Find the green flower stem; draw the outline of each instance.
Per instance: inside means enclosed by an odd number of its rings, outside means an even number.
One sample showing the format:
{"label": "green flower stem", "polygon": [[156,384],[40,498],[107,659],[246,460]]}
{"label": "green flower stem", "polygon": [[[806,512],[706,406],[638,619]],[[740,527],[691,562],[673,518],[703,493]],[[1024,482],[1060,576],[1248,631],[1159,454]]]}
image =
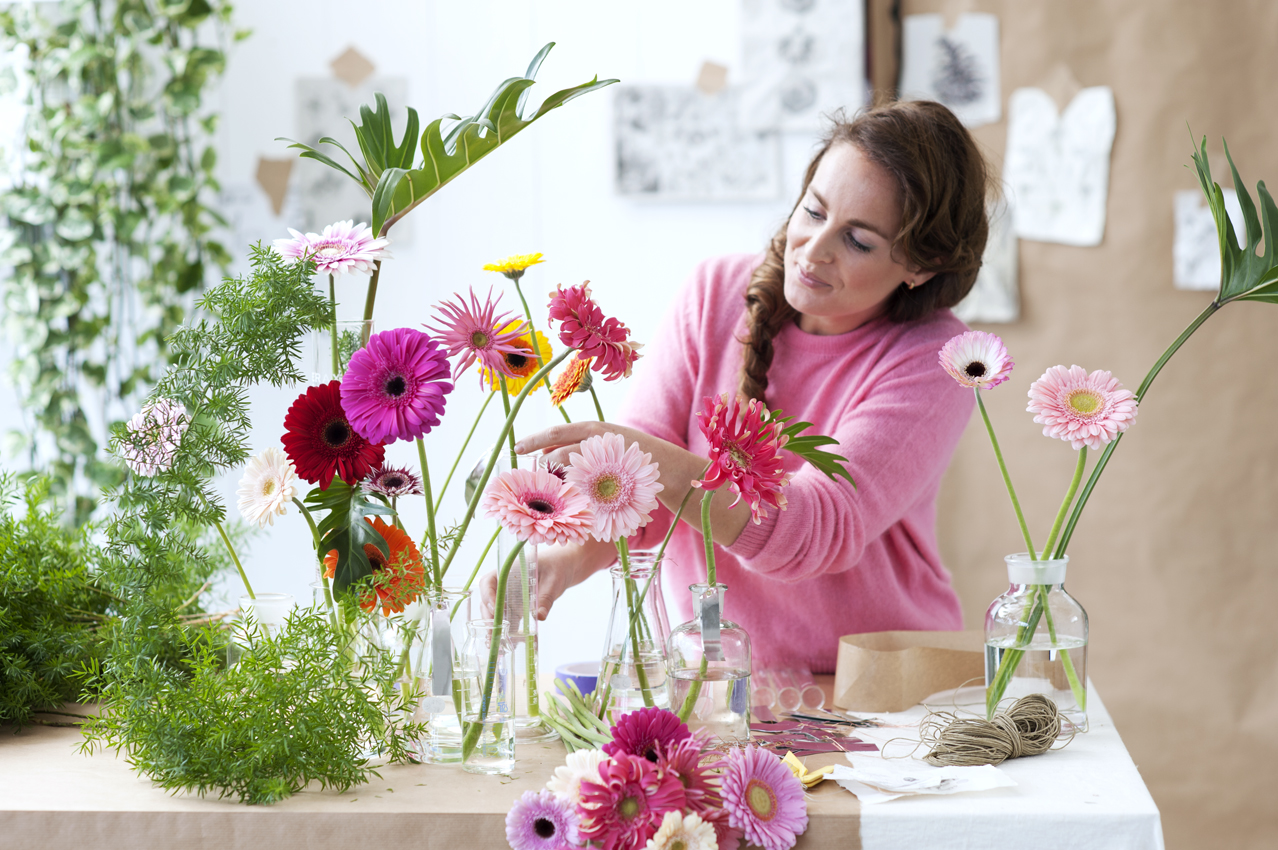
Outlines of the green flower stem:
{"label": "green flower stem", "polygon": [[702,516],[702,533],[706,559],[707,581],[708,585],[713,588],[716,584],[716,568],[711,523],[711,504],[715,491],[707,490],[702,498],[701,512]]}
{"label": "green flower stem", "polygon": [[[515,445],[516,441],[512,422],[512,427],[507,430],[507,439],[509,450],[511,469],[518,468],[518,456],[515,450]],[[504,411],[508,419],[511,419],[511,407],[509,394],[504,376],[498,375],[499,378]]]}
{"label": "green flower stem", "polygon": [[984,404],[979,387],[974,390],[979,409],[985,425],[1007,490],[1010,498],[1028,550],[1031,560],[1037,560],[1036,550],[1032,542],[1031,536],[1009,474],[991,422]]}
{"label": "green flower stem", "polygon": [[245,586],[247,592],[251,599],[256,600],[256,596],[239,559],[227,534],[221,522],[214,519],[214,524]]}
{"label": "green flower stem", "polygon": [[600,403],[593,385],[589,389],[589,390],[596,412],[599,421],[602,422],[606,421]]}
{"label": "green flower stem", "polygon": [[329,297],[330,305],[332,309],[333,321],[331,332],[332,347],[331,354],[331,363],[333,378],[339,377],[339,351],[338,328],[336,314],[335,283],[334,275],[329,273]]}
{"label": "green flower stem", "polygon": [[442,589],[442,574],[440,570],[435,518],[435,507],[432,495],[428,463],[423,438],[417,437],[416,442],[422,473],[423,492],[426,504],[429,545],[431,560],[430,565],[436,589]]}
{"label": "green flower stem", "polygon": [[559,405],[557,408],[566,423],[571,424],[572,420],[563,405]]}
{"label": "green flower stem", "polygon": [[1052,551],[1063,521],[1071,505],[1079,487],[1086,464],[1087,447],[1083,446],[1078,451],[1078,458],[1075,471],[1063,501],[1059,509],[1043,551],[1045,556]]}
{"label": "green flower stem", "polygon": [[483,721],[487,715],[492,693],[499,654],[508,577],[515,559],[523,549],[524,541],[517,542],[501,567],[498,574],[498,584],[494,601],[494,619],[489,651],[489,656],[478,714],[479,720],[465,725],[465,732],[462,744],[463,761],[472,753],[482,732]]}
{"label": "green flower stem", "polygon": [[628,544],[625,538],[621,536],[616,543],[621,562],[629,616],[628,633],[633,654],[637,677],[645,707],[650,707],[654,705],[651,689],[642,661],[639,645],[637,623],[641,611],[636,602],[636,588],[633,580],[629,574],[629,555]]}
{"label": "green flower stem", "polygon": [[[373,273],[370,278],[367,290],[364,314],[363,318],[366,323],[373,319],[374,307],[382,262],[381,260],[375,260]],[[366,324],[362,330],[362,344],[366,345],[369,339],[371,327]]]}
{"label": "green flower stem", "polygon": [[440,491],[439,499],[441,503],[456,470],[470,442],[487,407],[491,402],[495,394],[489,393],[478,413],[459,451]]}

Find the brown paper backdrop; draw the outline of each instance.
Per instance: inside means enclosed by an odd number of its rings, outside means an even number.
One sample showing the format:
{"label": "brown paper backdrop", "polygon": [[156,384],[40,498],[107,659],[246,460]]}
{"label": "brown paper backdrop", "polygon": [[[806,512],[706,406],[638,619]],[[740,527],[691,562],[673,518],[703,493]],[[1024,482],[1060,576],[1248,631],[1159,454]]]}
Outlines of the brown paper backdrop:
{"label": "brown paper backdrop", "polygon": [[[1232,304],[1206,323],[1161,373],[1093,495],[1073,538],[1068,586],[1091,614],[1089,671],[1160,808],[1168,847],[1274,847],[1278,821],[1272,790],[1278,783],[1278,667],[1274,659],[1274,622],[1278,612],[1278,522],[1278,447],[1272,437],[1278,425],[1278,305]],[[1117,117],[1104,242],[1094,249],[1020,241],[1021,322],[984,328],[1003,336],[1017,365],[1011,381],[985,397],[1038,544],[1042,543],[1071,474],[1075,455],[1066,444],[1045,438],[1024,411],[1028,384],[1055,363],[1109,369],[1132,390],[1162,352],[1213,296],[1172,289],[1173,192],[1195,188],[1189,130],[1208,137],[1214,176],[1229,187],[1220,140],[1224,135],[1253,195],[1256,180],[1278,181],[1278,50],[1278,2],[1138,0],[904,0],[900,13],[988,11],[1000,17],[1003,103],[1017,86],[1043,86],[1059,97],[1061,63],[1081,85],[1109,85],[1115,93]],[[966,626],[980,626],[985,607],[1006,585],[1001,556],[1024,548],[979,418],[974,416],[942,488],[939,523],[942,550],[964,604]],[[974,133],[1001,169],[1006,119]]]}

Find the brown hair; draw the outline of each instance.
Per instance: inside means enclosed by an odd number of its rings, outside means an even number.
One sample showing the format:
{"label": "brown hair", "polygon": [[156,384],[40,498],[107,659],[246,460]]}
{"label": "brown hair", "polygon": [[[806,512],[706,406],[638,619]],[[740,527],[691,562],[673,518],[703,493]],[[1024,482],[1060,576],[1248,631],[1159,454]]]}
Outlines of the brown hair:
{"label": "brown hair", "polygon": [[[930,101],[894,102],[862,111],[851,122],[838,115],[804,174],[800,195],[791,213],[798,207],[826,152],[837,143],[851,144],[890,175],[899,186],[903,221],[891,247],[894,256],[903,257],[906,265],[935,273],[931,279],[913,289],[902,283],[888,298],[885,315],[892,322],[910,322],[926,317],[935,310],[955,306],[974,286],[988,232],[986,205],[989,177],[985,160],[967,130],[946,106]],[[747,320],[740,391],[745,397],[764,400],[773,353],[773,338],[799,315],[784,297],[784,259],[788,218],[771,240],[762,264],[756,269],[746,290]]]}

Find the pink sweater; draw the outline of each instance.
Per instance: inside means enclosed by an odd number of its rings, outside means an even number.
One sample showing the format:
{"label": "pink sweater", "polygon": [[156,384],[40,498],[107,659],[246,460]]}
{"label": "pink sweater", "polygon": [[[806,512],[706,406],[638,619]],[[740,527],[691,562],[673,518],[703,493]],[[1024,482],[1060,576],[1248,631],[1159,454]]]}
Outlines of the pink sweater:
{"label": "pink sweater", "polygon": [[[784,455],[793,476],[785,491],[788,507],[746,527],[731,547],[715,547],[719,581],[727,585],[725,617],[742,625],[751,636],[756,664],[802,663],[815,672],[833,672],[840,635],[887,630],[945,630],[961,628],[960,605],[938,553],[935,532],[935,504],[940,481],[974,406],[973,395],[955,383],[938,364],[938,351],[947,340],[967,329],[949,310],[918,322],[898,325],[881,318],[836,337],[812,335],[791,324],[778,335],[769,376],[768,407],[815,424],[807,433],[829,435],[840,443],[827,449],[846,457],[858,490],[841,479],[832,481],[793,455]],[[695,420],[704,398],[737,388],[745,310],[743,294],[760,255],[736,255],[702,263],[673,304],[656,338],[643,349],[620,421],[705,456],[709,448]],[[664,581],[666,595],[684,621],[691,618],[689,584],[705,580],[704,549],[698,532],[682,522],[670,542]],[[656,547],[671,524],[672,513],[663,507],[631,543],[632,548]],[[698,515],[696,494],[685,511]]]}

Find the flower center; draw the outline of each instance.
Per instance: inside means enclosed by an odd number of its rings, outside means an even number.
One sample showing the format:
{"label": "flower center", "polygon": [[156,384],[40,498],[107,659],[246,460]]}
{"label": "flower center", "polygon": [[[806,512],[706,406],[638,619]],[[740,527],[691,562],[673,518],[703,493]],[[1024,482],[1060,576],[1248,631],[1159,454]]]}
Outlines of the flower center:
{"label": "flower center", "polygon": [[746,791],[746,800],[753,814],[762,821],[770,821],[776,814],[776,797],[773,791],[767,784],[756,778],[749,781]]}
{"label": "flower center", "polygon": [[541,839],[550,839],[556,834],[556,828],[554,822],[546,818],[535,818],[533,825],[533,830]]}
{"label": "flower center", "polygon": [[475,349],[483,349],[488,347],[490,343],[490,336],[485,332],[476,330],[470,336],[471,347]]}
{"label": "flower center", "polygon": [[535,512],[546,515],[550,514],[554,512],[554,505],[548,501],[544,499],[536,497],[532,497],[526,501],[526,506]]}
{"label": "flower center", "polygon": [[337,257],[345,253],[345,247],[339,243],[324,243],[317,248],[314,253],[327,258]]}
{"label": "flower center", "polygon": [[596,480],[594,488],[594,494],[597,501],[606,503],[615,499],[621,490],[621,485],[615,475],[608,474]]}
{"label": "flower center", "polygon": [[386,380],[385,385],[385,393],[392,398],[397,398],[403,395],[407,388],[406,382],[404,377],[399,375],[393,375]]}
{"label": "flower center", "polygon": [[523,355],[512,353],[506,353],[504,356],[506,363],[514,370],[518,371],[525,368],[529,359]]}
{"label": "flower center", "polygon": [[383,478],[383,486],[389,489],[396,489],[404,486],[406,482],[402,477],[394,475],[389,475]]}
{"label": "flower center", "polygon": [[624,798],[618,805],[617,811],[621,818],[627,820],[633,819],[640,811],[640,804],[638,799],[633,796]]}
{"label": "flower center", "polygon": [[749,468],[750,464],[750,455],[734,443],[729,441],[725,443],[725,449],[736,467],[744,469]]}
{"label": "flower center", "polygon": [[322,439],[330,448],[342,448],[350,439],[352,432],[347,422],[343,419],[336,419],[326,424],[322,430]]}
{"label": "flower center", "polygon": [[976,378],[983,376],[988,372],[984,364],[978,361],[973,361],[967,365],[964,371],[969,377]]}
{"label": "flower center", "polygon": [[1095,393],[1089,390],[1079,390],[1069,396],[1068,403],[1072,411],[1083,416],[1088,416],[1096,412],[1102,405],[1102,399]]}
{"label": "flower center", "polygon": [[270,496],[276,491],[276,482],[272,479],[268,479],[263,483],[261,493],[262,496]]}
{"label": "flower center", "polygon": [[668,850],[687,850],[687,845],[682,838],[674,838],[667,846]]}

